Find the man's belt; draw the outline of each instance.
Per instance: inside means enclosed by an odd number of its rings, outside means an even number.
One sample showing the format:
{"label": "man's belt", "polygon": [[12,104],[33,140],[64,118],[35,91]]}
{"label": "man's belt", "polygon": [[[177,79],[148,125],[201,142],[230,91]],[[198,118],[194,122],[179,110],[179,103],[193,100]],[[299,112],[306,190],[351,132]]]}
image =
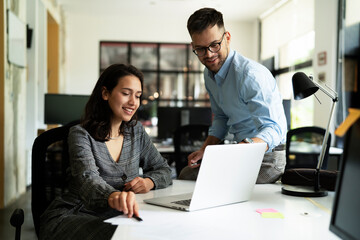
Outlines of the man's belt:
{"label": "man's belt", "polygon": [[282,151],[286,150],[286,144],[281,144],[277,146],[272,149],[272,152],[278,151]]}

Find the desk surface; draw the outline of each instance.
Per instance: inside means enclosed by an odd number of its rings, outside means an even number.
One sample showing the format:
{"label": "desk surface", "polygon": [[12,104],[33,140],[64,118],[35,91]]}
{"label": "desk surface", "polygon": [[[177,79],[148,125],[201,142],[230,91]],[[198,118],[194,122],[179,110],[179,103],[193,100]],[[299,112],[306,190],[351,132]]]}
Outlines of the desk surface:
{"label": "desk surface", "polygon": [[[129,219],[123,216],[119,216],[117,229],[114,234],[112,239],[142,240],[147,239],[182,239],[193,240],[226,239],[274,239],[278,240],[283,239],[315,239],[313,240],[325,239],[330,240],[339,238],[329,231],[329,225],[334,194],[333,192],[329,192],[329,196],[320,198],[310,198],[294,197],[281,194],[281,184],[270,184],[256,185],[251,200],[246,202],[192,212],[186,212],[150,205],[143,202],[143,199],[155,197],[185,193],[190,191],[194,188],[195,182],[191,181],[186,181],[174,180],[173,185],[165,189],[157,190],[144,194],[137,194],[137,200],[140,206],[140,214],[144,221],[140,223],[133,219]],[[275,218],[263,218],[255,209],[272,208],[285,215],[283,219]]]}
{"label": "desk surface", "polygon": [[329,154],[332,155],[342,155],[343,151],[343,149],[341,148],[334,147],[330,147],[329,150]]}
{"label": "desk surface", "polygon": [[[289,148],[290,152],[303,153],[320,153],[321,151],[321,145],[313,144],[305,142],[299,142],[293,141],[295,142],[292,142]],[[343,151],[343,149],[335,147],[330,147],[329,150],[329,154],[332,155],[341,155]]]}
{"label": "desk surface", "polygon": [[[164,153],[170,153],[174,152],[174,148],[173,144],[158,143],[154,143],[155,146],[159,152]],[[342,155],[343,151],[343,149],[334,147],[330,147],[329,150],[329,154],[331,155],[338,156]],[[305,150],[300,150],[297,152],[308,152]],[[321,150],[317,151],[320,152],[320,151]]]}
{"label": "desk surface", "polygon": [[160,153],[172,153],[174,152],[174,148],[173,144],[156,143],[154,143],[154,144],[155,146]]}

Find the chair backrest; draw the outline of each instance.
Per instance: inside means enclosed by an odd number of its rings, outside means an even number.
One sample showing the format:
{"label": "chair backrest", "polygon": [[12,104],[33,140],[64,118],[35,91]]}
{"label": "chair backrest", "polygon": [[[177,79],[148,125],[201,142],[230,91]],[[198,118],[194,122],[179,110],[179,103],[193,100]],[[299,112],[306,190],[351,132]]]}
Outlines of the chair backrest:
{"label": "chair backrest", "polygon": [[173,141],[175,154],[175,164],[177,175],[179,175],[180,171],[186,166],[188,162],[187,160],[187,156],[194,151],[199,150],[206,139],[208,135],[209,125],[204,125],[196,124],[194,125],[187,125],[181,126],[176,129],[174,133]]}
{"label": "chair backrest", "polygon": [[80,122],[79,121],[75,121],[66,125],[48,130],[39,135],[34,141],[32,151],[32,195],[31,206],[35,230],[37,235],[39,234],[40,217],[54,198],[67,191],[66,171],[69,165],[69,160],[67,138],[70,127]]}
{"label": "chair backrest", "polygon": [[[318,127],[302,127],[300,128],[292,129],[287,132],[286,153],[286,165],[285,169],[296,168],[316,168],[321,151],[323,140],[325,133],[325,129]],[[326,169],[329,152],[331,141],[331,133],[329,136],[325,154],[323,162],[322,169]]]}

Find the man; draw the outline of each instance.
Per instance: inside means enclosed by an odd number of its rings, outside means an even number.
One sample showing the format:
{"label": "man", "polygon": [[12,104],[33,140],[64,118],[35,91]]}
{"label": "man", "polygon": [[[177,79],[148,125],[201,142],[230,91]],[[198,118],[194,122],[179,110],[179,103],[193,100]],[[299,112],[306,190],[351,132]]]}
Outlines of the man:
{"label": "man", "polygon": [[[212,125],[209,129],[209,135],[200,150],[192,153],[188,156],[188,166],[181,171],[179,179],[195,180],[200,166],[198,162],[202,157],[206,146],[220,143],[228,133],[234,134],[234,140],[239,143],[256,143],[263,142],[267,143],[267,150],[258,176],[257,183],[269,183],[277,181],[284,171],[285,157],[284,143],[286,138],[286,120],[281,97],[274,78],[268,70],[263,66],[242,56],[238,53],[230,49],[231,34],[225,30],[222,14],[213,8],[202,8],[192,14],[188,20],[187,27],[192,40],[193,51],[198,57],[202,64],[206,67],[204,73],[205,85],[210,97],[211,106],[214,116]],[[218,164],[226,164],[222,163],[220,159]]]}

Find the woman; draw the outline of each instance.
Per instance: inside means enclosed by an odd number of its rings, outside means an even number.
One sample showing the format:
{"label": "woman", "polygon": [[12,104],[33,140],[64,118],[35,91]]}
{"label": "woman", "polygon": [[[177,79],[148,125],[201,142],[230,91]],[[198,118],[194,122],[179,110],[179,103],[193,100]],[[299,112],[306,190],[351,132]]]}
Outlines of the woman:
{"label": "woman", "polygon": [[[110,239],[116,227],[103,223],[104,219],[123,213],[130,217],[139,216],[138,205],[135,198],[135,193],[146,193],[152,189],[163,188],[171,184],[171,170],[166,161],[155,148],[140,122],[133,119],[139,106],[143,87],[143,74],[131,65],[116,64],[107,68],[101,75],[92,93],[86,106],[84,118],[80,124],[71,128],[68,139],[70,160],[69,179],[69,192],[60,198],[56,198],[41,217],[40,239],[98,239]],[[143,176],[139,176],[139,167],[143,168]]]}

